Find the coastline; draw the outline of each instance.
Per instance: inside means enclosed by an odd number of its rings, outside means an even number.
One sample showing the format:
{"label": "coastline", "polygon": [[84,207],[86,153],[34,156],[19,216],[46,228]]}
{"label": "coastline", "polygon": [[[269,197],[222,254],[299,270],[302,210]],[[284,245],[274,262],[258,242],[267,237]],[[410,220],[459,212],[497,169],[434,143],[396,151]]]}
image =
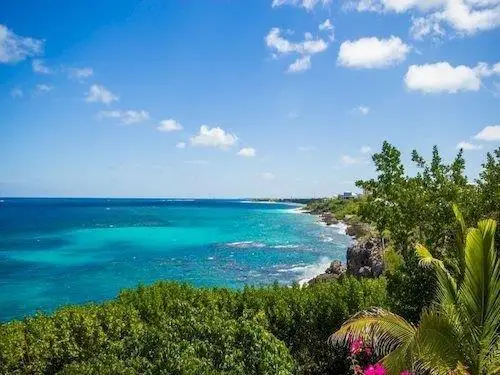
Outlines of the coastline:
{"label": "coastline", "polygon": [[324,281],[336,280],[347,274],[359,277],[364,277],[375,278],[381,275],[383,271],[383,256],[384,246],[379,235],[375,233],[374,228],[369,224],[358,221],[354,215],[347,215],[342,219],[337,219],[332,212],[315,212],[312,210],[307,210],[304,206],[296,209],[298,212],[315,216],[320,224],[328,227],[339,228],[339,233],[344,234],[350,237],[351,241],[346,250],[346,265],[337,259],[327,263],[324,260],[319,263],[323,265],[323,271],[310,278],[301,279],[298,283],[302,286]]}

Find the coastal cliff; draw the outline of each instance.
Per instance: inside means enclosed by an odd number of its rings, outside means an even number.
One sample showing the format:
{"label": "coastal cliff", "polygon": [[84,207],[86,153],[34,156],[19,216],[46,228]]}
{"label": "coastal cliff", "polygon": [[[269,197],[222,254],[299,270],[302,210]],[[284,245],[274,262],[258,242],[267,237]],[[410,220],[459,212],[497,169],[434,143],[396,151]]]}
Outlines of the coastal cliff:
{"label": "coastal cliff", "polygon": [[353,243],[347,248],[346,259],[346,266],[339,260],[334,260],[324,272],[309,281],[310,284],[342,278],[345,275],[352,275],[358,277],[376,278],[382,274],[384,269],[383,260],[384,244],[381,238],[377,232],[371,225],[361,222],[356,214],[359,203],[357,200],[345,201],[336,199],[332,200],[316,201],[306,206],[305,211],[311,214],[318,215],[321,221],[328,225],[334,225],[341,222],[346,224],[346,234],[353,238]]}

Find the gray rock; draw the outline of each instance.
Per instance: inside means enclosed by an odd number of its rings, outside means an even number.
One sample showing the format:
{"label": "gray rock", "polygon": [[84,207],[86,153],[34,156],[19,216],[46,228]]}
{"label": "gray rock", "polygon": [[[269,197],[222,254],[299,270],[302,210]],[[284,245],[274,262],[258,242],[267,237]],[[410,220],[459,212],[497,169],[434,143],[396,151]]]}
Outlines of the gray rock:
{"label": "gray rock", "polygon": [[357,276],[370,277],[377,277],[381,275],[383,271],[383,250],[381,240],[376,238],[372,238],[361,242],[357,242],[347,248],[347,273]]}
{"label": "gray rock", "polygon": [[337,280],[342,277],[345,274],[346,270],[345,266],[338,260],[334,260],[330,265],[324,273],[319,275],[312,279],[307,283],[311,284],[315,284],[313,283],[328,281]]}

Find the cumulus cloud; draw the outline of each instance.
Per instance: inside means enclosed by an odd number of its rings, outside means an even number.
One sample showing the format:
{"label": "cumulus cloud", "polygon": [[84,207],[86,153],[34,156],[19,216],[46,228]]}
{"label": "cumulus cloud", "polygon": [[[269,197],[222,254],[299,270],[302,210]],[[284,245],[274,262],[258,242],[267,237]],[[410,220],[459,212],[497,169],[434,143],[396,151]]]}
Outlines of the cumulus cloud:
{"label": "cumulus cloud", "polygon": [[361,146],[360,152],[364,154],[370,153],[371,152],[371,148],[368,146],[363,146],[362,148]]}
{"label": "cumulus cloud", "polygon": [[0,63],[16,63],[24,60],[29,57],[37,56],[43,54],[44,41],[28,37],[22,37],[17,35],[12,31],[8,29],[5,25],[0,24]]}
{"label": "cumulus cloud", "polygon": [[469,142],[465,141],[460,141],[456,146],[457,149],[470,150],[478,150],[482,148],[482,146],[481,145],[473,144]]}
{"label": "cumulus cloud", "polygon": [[372,12],[394,12],[399,13],[408,12],[419,15],[413,18],[411,33],[414,37],[418,39],[428,35],[434,35],[443,36],[445,33],[444,29],[447,28],[461,35],[471,35],[481,31],[493,29],[500,26],[500,0],[355,0],[348,3],[347,9],[363,12],[367,11]]}
{"label": "cumulus cloud", "polygon": [[287,72],[292,73],[302,72],[307,70],[311,68],[311,61],[310,56],[304,56],[299,58],[289,66]]}
{"label": "cumulus cloud", "polygon": [[320,5],[324,6],[328,5],[331,1],[332,0],[273,0],[272,2],[272,6],[273,8],[282,6],[284,5],[288,5],[297,7],[301,7],[309,11],[313,10],[316,6],[316,5]]}
{"label": "cumulus cloud", "polygon": [[79,80],[83,80],[92,76],[94,72],[92,68],[88,67],[84,67],[82,68],[72,68],[68,69],[68,76],[71,78]]}
{"label": "cumulus cloud", "polygon": [[317,54],[325,51],[328,47],[328,43],[320,37],[315,39],[311,33],[305,33],[303,41],[297,42],[293,42],[289,40],[282,35],[282,31],[278,28],[272,28],[266,36],[265,38],[265,42],[268,48],[272,51],[275,58],[279,58],[281,56],[292,54],[297,54],[300,56],[288,68],[287,72],[299,72],[307,70],[311,67],[311,55]]}
{"label": "cumulus cloud", "polygon": [[334,28],[329,18],[322,22],[324,23],[319,24],[318,29],[321,31],[328,32],[329,34],[329,38],[332,42],[335,39]]}
{"label": "cumulus cloud", "polygon": [[173,119],[165,119],[167,120],[162,120],[157,128],[157,130],[163,132],[167,132],[178,131],[183,129],[183,127],[180,123]]}
{"label": "cumulus cloud", "polygon": [[474,136],[474,139],[486,141],[500,141],[500,125],[493,125],[491,126],[487,126]]}
{"label": "cumulus cloud", "polygon": [[237,155],[247,157],[255,157],[256,155],[256,151],[254,148],[248,147],[246,148],[241,148],[237,154]]}
{"label": "cumulus cloud", "polygon": [[369,113],[370,109],[370,107],[361,105],[353,109],[353,112],[358,113],[362,115],[367,115]]}
{"label": "cumulus cloud", "polygon": [[481,88],[482,78],[490,76],[494,74],[500,74],[500,65],[495,63],[494,67],[484,63],[479,63],[476,67],[472,68],[464,65],[454,66],[447,62],[439,62],[434,64],[414,65],[410,66],[405,76],[405,83],[408,89],[413,90],[418,90],[427,93],[437,93],[441,92],[456,93],[462,91],[477,91]]}
{"label": "cumulus cloud", "polygon": [[43,60],[39,59],[34,59],[32,62],[32,68],[35,73],[44,74],[52,74],[53,72],[51,69],[46,66]]}
{"label": "cumulus cloud", "polygon": [[236,144],[238,140],[236,136],[232,134],[227,132],[219,127],[210,127],[206,125],[202,125],[200,129],[198,134],[190,138],[191,146],[212,147],[226,149]]}
{"label": "cumulus cloud", "polygon": [[101,85],[94,84],[90,87],[90,91],[86,95],[85,101],[90,102],[100,102],[105,104],[109,104],[115,101],[119,101],[119,97]]}
{"label": "cumulus cloud", "polygon": [[111,118],[118,119],[122,124],[127,125],[143,122],[149,120],[150,116],[148,112],[144,110],[138,110],[140,111],[132,110],[123,111],[119,110],[115,110],[111,111],[102,111],[98,114],[100,118]]}
{"label": "cumulus cloud", "polygon": [[306,33],[304,41],[298,42],[292,42],[282,36],[280,29],[275,27],[271,29],[265,38],[266,45],[272,50],[279,54],[287,54],[295,52],[301,54],[310,55],[322,52],[326,50],[328,45],[322,38],[313,39],[310,33]]}
{"label": "cumulus cloud", "polygon": [[326,19],[323,23],[321,23],[318,27],[320,31],[329,30],[333,30],[333,25],[331,23],[330,19]]}
{"label": "cumulus cloud", "polygon": [[177,148],[182,149],[186,148],[187,144],[184,142],[178,142],[176,145]]}
{"label": "cumulus cloud", "polygon": [[405,60],[411,49],[408,45],[403,42],[399,37],[392,36],[387,39],[380,39],[373,37],[362,38],[354,41],[346,41],[341,44],[338,56],[337,63],[342,66],[350,68],[385,68],[396,65]]}

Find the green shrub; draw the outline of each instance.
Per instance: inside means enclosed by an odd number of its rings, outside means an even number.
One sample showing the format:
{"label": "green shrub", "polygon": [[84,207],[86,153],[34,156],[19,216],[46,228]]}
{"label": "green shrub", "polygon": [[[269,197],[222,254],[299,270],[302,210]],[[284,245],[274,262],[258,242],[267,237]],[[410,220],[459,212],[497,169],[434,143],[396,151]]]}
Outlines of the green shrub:
{"label": "green shrub", "polygon": [[355,311],[374,305],[386,306],[385,280],[360,280],[346,278],[340,282],[324,283],[304,288],[274,285],[267,287],[248,287],[240,291],[220,288],[208,289],[197,289],[184,284],[165,282],[122,292],[116,300],[98,305],[72,306],[63,308],[51,315],[40,315],[0,326],[0,374],[261,374],[307,374],[344,373],[347,369],[345,348],[332,348],[327,341],[328,335]]}

